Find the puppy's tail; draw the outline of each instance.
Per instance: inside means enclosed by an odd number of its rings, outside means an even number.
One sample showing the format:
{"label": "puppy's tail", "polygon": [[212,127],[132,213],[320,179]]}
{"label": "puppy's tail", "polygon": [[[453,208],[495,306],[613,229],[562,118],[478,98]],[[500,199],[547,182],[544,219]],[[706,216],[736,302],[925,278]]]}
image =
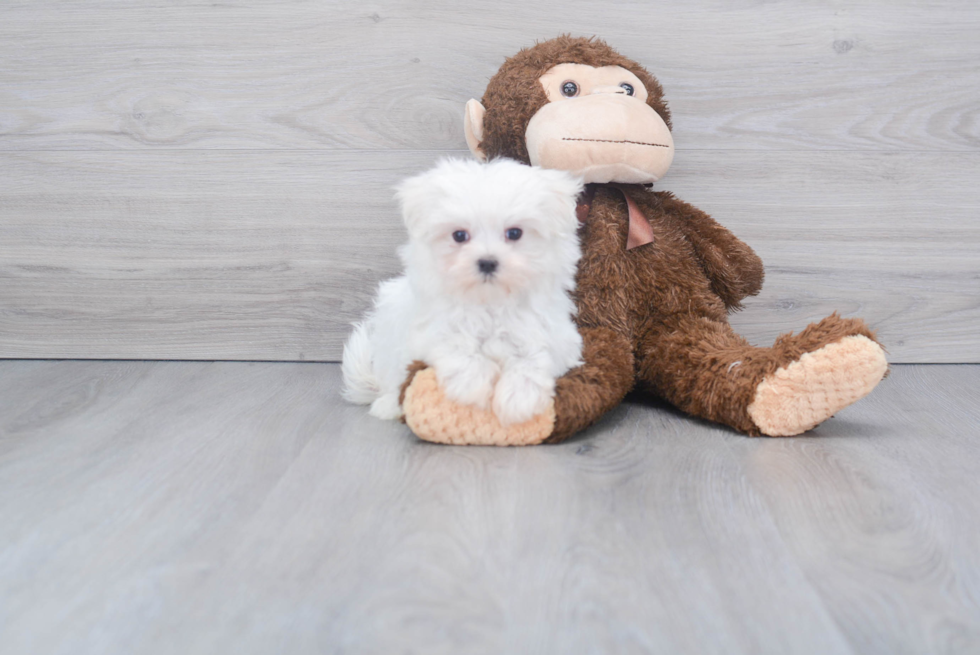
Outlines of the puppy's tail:
{"label": "puppy's tail", "polygon": [[342,392],[342,397],[351,403],[360,404],[371,404],[380,394],[380,386],[373,370],[371,346],[365,323],[359,323],[354,325],[354,330],[343,349],[342,369],[344,388]]}

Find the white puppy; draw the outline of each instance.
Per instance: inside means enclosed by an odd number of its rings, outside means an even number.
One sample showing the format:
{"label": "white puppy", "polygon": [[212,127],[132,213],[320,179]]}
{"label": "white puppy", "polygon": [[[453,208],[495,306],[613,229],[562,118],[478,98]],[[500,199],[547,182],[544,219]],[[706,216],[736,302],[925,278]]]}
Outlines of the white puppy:
{"label": "white puppy", "polygon": [[447,159],[428,172],[406,180],[396,189],[410,241],[399,249],[406,275],[381,283],[373,310],[355,328],[343,351],[344,397],[353,403],[371,404],[371,414],[388,420],[402,416],[399,395],[410,362],[420,359],[432,367],[448,399],[492,411],[503,425],[522,422],[542,412],[553,397],[556,378],[581,363],[582,340],[573,321],[575,306],[571,297],[580,251],[577,233],[576,200],[583,187],[581,181],[566,172],[527,166],[511,160],[501,159],[486,163]]}

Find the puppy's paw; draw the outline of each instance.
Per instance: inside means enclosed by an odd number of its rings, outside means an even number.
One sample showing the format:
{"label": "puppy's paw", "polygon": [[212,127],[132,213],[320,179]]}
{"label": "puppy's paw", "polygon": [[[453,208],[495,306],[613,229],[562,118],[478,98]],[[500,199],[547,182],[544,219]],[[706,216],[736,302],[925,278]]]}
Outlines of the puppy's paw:
{"label": "puppy's paw", "polygon": [[394,420],[399,419],[402,415],[402,408],[399,402],[399,397],[398,393],[393,393],[380,396],[372,402],[369,413],[377,418],[385,420]]}
{"label": "puppy's paw", "polygon": [[504,371],[494,390],[492,408],[501,425],[508,425],[525,422],[544,411],[549,405],[554,395],[554,381],[545,377],[521,372]]}
{"label": "puppy's paw", "polygon": [[498,372],[497,366],[485,358],[471,358],[467,363],[457,367],[451,367],[447,370],[437,368],[441,384],[448,399],[464,405],[470,405],[483,410],[489,409],[493,392],[493,384]]}

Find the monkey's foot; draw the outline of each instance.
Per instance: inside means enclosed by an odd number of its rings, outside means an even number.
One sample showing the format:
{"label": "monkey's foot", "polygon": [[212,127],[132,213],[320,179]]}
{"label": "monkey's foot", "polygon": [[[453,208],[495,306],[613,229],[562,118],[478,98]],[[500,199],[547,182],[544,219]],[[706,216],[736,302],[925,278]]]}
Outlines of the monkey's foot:
{"label": "monkey's foot", "polygon": [[405,389],[402,405],[406,424],[420,438],[427,441],[446,444],[512,446],[540,444],[553,432],[555,421],[554,402],[550,403],[544,412],[522,423],[502,426],[492,412],[471,406],[460,405],[446,398],[436,378],[435,371],[429,367],[416,372]]}
{"label": "monkey's foot", "polygon": [[756,389],[753,401],[747,408],[749,416],[762,433],[769,436],[794,436],[811,429],[840,410],[867,395],[884,376],[887,370],[887,363],[883,349],[874,341],[863,335],[848,336],[801,356],[795,361],[778,369],[763,379]]}

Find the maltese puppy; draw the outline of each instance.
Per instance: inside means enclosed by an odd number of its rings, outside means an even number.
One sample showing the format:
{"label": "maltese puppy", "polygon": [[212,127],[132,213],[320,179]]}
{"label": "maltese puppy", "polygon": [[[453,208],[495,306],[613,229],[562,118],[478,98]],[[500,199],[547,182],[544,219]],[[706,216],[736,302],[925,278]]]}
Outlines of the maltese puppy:
{"label": "maltese puppy", "polygon": [[501,425],[521,423],[544,411],[554,394],[556,379],[581,362],[582,341],[573,319],[576,309],[570,293],[573,289],[580,249],[577,233],[576,200],[582,189],[582,181],[566,172],[527,166],[505,158],[486,163],[458,160],[443,160],[434,169],[406,180],[396,189],[410,241],[399,250],[406,274],[381,283],[372,312],[356,326],[343,351],[344,397],[351,402],[371,405],[370,414],[383,419],[401,418],[400,393],[410,362],[420,360],[432,367],[448,399],[494,412]]}

